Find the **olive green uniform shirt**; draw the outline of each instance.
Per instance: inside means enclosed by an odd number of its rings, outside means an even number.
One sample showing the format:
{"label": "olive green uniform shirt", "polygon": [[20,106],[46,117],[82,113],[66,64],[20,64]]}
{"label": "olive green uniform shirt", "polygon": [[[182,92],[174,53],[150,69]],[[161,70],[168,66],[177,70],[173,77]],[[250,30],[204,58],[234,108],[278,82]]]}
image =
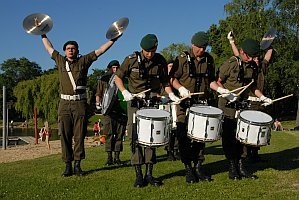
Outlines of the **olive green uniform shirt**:
{"label": "olive green uniform shirt", "polygon": [[[255,70],[256,65],[252,62],[248,63],[242,61],[233,56],[228,60],[223,63],[219,69],[219,77],[222,81],[223,86],[227,89],[229,90],[233,90],[246,85],[250,83],[255,77],[256,69]],[[236,116],[235,115],[236,109],[226,107],[227,100],[225,98],[221,97],[220,96],[218,104],[218,107],[223,110],[225,116],[232,119]],[[256,83],[255,81],[252,85],[241,94],[241,98],[246,99],[248,99],[249,94],[254,96],[254,90],[257,89]]]}

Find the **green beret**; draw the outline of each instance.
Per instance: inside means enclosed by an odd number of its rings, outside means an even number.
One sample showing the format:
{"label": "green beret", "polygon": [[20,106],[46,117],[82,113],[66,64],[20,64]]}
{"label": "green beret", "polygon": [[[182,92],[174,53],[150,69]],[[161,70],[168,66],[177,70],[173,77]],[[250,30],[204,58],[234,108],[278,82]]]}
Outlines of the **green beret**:
{"label": "green beret", "polygon": [[142,39],[140,43],[140,45],[142,48],[143,49],[147,51],[151,50],[157,47],[158,45],[158,40],[156,36],[157,35],[152,34],[148,34],[146,35],[142,38]]}
{"label": "green beret", "polygon": [[251,39],[247,39],[243,41],[240,46],[246,54],[251,57],[255,57],[259,55],[260,53],[260,45],[258,41]]}
{"label": "green beret", "polygon": [[191,43],[198,47],[200,47],[207,46],[208,44],[209,39],[207,34],[204,32],[198,32],[194,34],[191,40]]}
{"label": "green beret", "polygon": [[118,66],[119,68],[120,65],[118,61],[117,60],[113,60],[108,64],[107,68],[111,68],[113,66]]}

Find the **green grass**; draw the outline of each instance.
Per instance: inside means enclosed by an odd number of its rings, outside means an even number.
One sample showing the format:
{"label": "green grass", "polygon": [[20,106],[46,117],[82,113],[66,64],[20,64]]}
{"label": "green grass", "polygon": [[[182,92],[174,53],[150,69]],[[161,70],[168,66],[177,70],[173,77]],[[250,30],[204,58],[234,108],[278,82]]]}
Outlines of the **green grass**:
{"label": "green grass", "polygon": [[[183,165],[180,161],[166,161],[164,148],[158,148],[158,162],[155,166],[154,171],[154,176],[163,179],[164,185],[160,187],[149,186],[142,188],[134,188],[135,172],[131,166],[119,166],[103,167],[106,160],[106,154],[104,151],[104,146],[91,147],[86,149],[87,158],[82,163],[82,169],[88,173],[83,177],[74,176],[67,178],[60,177],[65,165],[61,162],[60,154],[31,160],[0,164],[0,175],[1,179],[0,190],[0,199],[85,199],[122,199],[126,200],[137,199],[166,199],[170,200],[185,199],[267,199],[299,199],[299,132],[272,132],[271,145],[262,147],[260,153],[263,159],[267,159],[267,162],[250,164],[250,168],[259,176],[259,180],[250,180],[232,181],[228,179],[226,163],[222,150],[220,141],[207,145],[207,149],[206,161],[204,166],[206,171],[212,173],[214,181],[187,185],[185,181]],[[121,155],[121,159],[129,161],[130,152],[127,140],[125,143],[125,150]]]}

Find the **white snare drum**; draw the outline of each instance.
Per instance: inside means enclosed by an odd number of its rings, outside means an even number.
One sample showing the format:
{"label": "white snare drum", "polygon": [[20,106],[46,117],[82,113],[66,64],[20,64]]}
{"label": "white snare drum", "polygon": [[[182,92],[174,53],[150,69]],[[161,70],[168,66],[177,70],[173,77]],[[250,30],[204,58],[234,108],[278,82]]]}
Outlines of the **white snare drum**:
{"label": "white snare drum", "polygon": [[205,142],[216,141],[220,139],[220,134],[222,127],[223,110],[210,106],[197,106],[195,107],[191,107],[189,112],[188,121],[188,137],[195,140]]}
{"label": "white snare drum", "polygon": [[273,120],[271,116],[267,114],[260,111],[248,110],[246,110],[241,112],[238,118],[237,123],[236,138],[242,143],[251,145],[256,146],[263,146],[268,144],[270,140],[271,134],[271,126],[273,122]]}
{"label": "white snare drum", "polygon": [[145,146],[151,146],[155,147],[162,146],[167,144],[169,140],[169,128],[170,114],[168,111],[156,109],[154,108],[147,108],[139,110],[136,113],[137,132],[138,140],[137,138],[137,143]]}
{"label": "white snare drum", "polygon": [[160,110],[165,110],[169,112],[170,112],[171,115],[170,118],[171,127],[172,129],[176,129],[177,115],[177,110],[176,112],[177,105],[174,103],[169,103],[167,104],[160,104],[159,107]]}

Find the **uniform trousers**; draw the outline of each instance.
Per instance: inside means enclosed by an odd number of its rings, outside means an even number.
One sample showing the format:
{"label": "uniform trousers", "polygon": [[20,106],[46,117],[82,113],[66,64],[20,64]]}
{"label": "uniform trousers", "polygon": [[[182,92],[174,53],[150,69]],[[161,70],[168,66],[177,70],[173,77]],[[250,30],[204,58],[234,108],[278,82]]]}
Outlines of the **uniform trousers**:
{"label": "uniform trousers", "polygon": [[[87,105],[86,100],[74,101],[70,101],[61,99],[59,104],[58,113],[58,119],[59,133],[61,141],[62,151],[62,160],[65,162],[69,162],[75,160],[81,160],[85,158],[84,139],[87,133],[87,122],[86,111]],[[74,148],[71,147],[74,139]]]}

